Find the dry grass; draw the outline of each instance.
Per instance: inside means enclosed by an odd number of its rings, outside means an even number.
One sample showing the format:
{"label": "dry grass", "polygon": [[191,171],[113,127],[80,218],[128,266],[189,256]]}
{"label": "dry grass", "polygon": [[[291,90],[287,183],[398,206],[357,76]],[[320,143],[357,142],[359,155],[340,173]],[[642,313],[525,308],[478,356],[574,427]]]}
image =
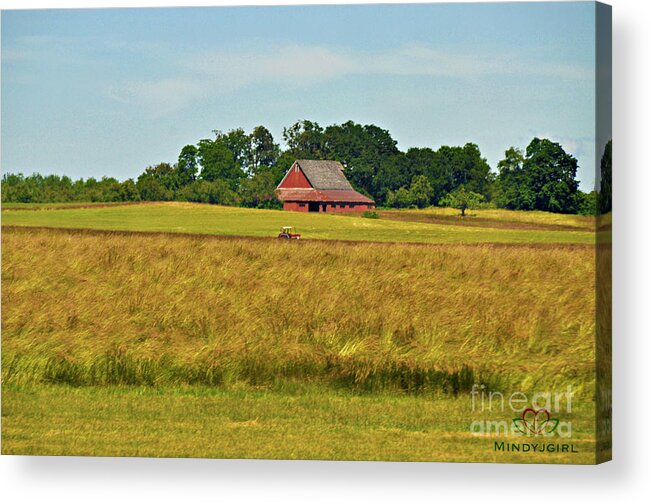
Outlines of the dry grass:
{"label": "dry grass", "polygon": [[465,217],[461,217],[459,210],[451,208],[432,207],[424,209],[384,210],[379,212],[382,218],[410,222],[417,222],[503,229],[551,231],[594,231],[596,226],[596,218],[592,216],[553,213],[538,211],[516,211],[501,209],[487,209],[467,210]]}
{"label": "dry grass", "polygon": [[480,381],[528,390],[541,386],[559,388],[571,383],[577,391],[591,394],[594,386],[594,248],[582,247],[501,246],[287,243],[275,241],[215,240],[200,237],[97,234],[5,228],[2,251],[2,371],[4,383],[62,382],[77,385],[102,384],[168,384],[199,383],[212,385],[283,386],[293,381],[325,383],[354,389],[459,392]]}

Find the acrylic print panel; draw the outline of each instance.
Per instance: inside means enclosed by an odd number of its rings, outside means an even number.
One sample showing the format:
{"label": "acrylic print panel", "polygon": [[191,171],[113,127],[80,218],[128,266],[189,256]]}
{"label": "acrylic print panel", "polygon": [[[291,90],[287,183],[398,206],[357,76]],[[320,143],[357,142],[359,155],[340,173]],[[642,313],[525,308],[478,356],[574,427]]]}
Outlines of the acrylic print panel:
{"label": "acrylic print panel", "polygon": [[610,252],[611,220],[610,7],[590,2],[4,11],[2,15],[2,450],[3,454],[592,464],[610,459]]}

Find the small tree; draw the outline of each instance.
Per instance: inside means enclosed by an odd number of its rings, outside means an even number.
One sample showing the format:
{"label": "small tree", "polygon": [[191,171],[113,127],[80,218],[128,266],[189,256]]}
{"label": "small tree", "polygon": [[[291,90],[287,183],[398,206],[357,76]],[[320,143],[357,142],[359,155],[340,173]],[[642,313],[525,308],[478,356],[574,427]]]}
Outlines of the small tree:
{"label": "small tree", "polygon": [[403,187],[395,191],[390,191],[387,200],[387,205],[391,207],[398,208],[406,208],[411,207],[414,203],[411,192]]}
{"label": "small tree", "polygon": [[434,195],[434,191],[428,179],[425,175],[420,175],[415,177],[414,176],[410,189],[411,197],[414,204],[419,208],[423,208],[429,206],[432,198]]}
{"label": "small tree", "polygon": [[261,171],[251,178],[243,179],[238,190],[241,205],[246,207],[259,208],[283,208],[275,195],[275,191],[276,185],[273,174],[270,172]]}
{"label": "small tree", "polygon": [[173,192],[165,187],[160,181],[152,177],[143,177],[138,180],[136,186],[142,200],[149,201],[168,201],[173,199]]}
{"label": "small tree", "polygon": [[439,203],[442,206],[456,208],[461,210],[461,216],[465,216],[466,209],[474,209],[479,207],[484,199],[483,195],[467,190],[461,185],[459,188],[443,197]]}

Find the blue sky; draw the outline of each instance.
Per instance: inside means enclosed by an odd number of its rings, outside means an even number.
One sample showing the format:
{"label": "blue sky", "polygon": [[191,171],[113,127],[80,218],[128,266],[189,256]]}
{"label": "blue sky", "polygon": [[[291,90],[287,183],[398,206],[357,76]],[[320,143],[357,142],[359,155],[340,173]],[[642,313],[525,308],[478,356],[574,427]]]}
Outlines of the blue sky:
{"label": "blue sky", "polygon": [[559,142],[579,160],[581,189],[591,190],[594,182],[595,91],[594,6],[592,2],[540,3],[247,7],[2,11],[2,171],[66,174],[75,178],[95,176],[136,177],[148,164],[175,160],[182,146],[212,136],[211,130],[266,125],[280,142],[283,128],[300,119],[311,119],[325,125],[347,121],[376,124],[389,130],[402,148],[477,143],[493,168],[508,146],[525,147],[534,136],[544,136]]}

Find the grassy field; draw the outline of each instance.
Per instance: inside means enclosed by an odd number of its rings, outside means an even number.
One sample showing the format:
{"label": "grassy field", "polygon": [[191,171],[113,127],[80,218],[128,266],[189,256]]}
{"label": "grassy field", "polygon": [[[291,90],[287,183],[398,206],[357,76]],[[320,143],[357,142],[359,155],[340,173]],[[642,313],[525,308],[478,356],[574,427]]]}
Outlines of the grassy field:
{"label": "grassy field", "polygon": [[[3,227],[2,262],[2,453],[420,460],[455,460],[589,463],[594,461],[595,261],[587,221],[541,215],[491,214],[484,225],[411,221],[430,211],[368,219],[171,203],[56,210],[11,210],[2,213]],[[573,438],[579,454],[515,454],[493,452],[491,438],[472,436],[468,427],[478,412],[469,410],[472,384],[506,392],[574,389]],[[295,224],[308,240],[294,242],[254,239],[235,235],[270,236],[281,224]],[[179,234],[114,233],[109,230],[160,231]],[[527,224],[514,229],[491,221]],[[205,234],[230,234],[230,239],[213,239]],[[96,229],[36,229],[30,226]]]}
{"label": "grassy field", "polygon": [[201,387],[171,388],[68,387],[51,385],[36,387],[4,386],[2,411],[3,429],[2,454],[80,455],[178,457],[309,459],[419,461],[460,461],[528,463],[594,463],[594,440],[593,413],[588,402],[565,417],[573,422],[573,445],[578,453],[514,453],[496,452],[493,448],[494,440],[519,442],[523,436],[474,436],[468,429],[469,418],[494,418],[494,415],[473,414],[468,397],[445,397],[427,398],[390,394],[357,395],[318,388],[302,390],[298,393],[276,393],[246,390],[226,390]]}
{"label": "grassy field", "polygon": [[[275,237],[282,225],[293,225],[307,239],[324,239],[427,243],[575,243],[590,244],[595,242],[594,229],[590,230],[583,220],[584,227],[575,226],[570,230],[550,227],[551,215],[540,212],[530,214],[527,228],[499,225],[485,219],[482,226],[459,225],[459,218],[445,223],[420,222],[407,219],[397,220],[393,218],[368,219],[358,216],[289,212],[173,202],[135,205],[48,209],[37,211],[30,209],[4,211],[2,215],[3,225],[35,226],[133,231],[165,232],[238,236]],[[521,222],[520,212],[502,212],[501,223]],[[554,219],[573,223],[575,216],[561,216]],[[478,218],[471,215],[463,221],[468,222]],[[419,215],[427,217],[430,211],[420,211]],[[413,215],[414,211],[401,214],[406,216]]]}

